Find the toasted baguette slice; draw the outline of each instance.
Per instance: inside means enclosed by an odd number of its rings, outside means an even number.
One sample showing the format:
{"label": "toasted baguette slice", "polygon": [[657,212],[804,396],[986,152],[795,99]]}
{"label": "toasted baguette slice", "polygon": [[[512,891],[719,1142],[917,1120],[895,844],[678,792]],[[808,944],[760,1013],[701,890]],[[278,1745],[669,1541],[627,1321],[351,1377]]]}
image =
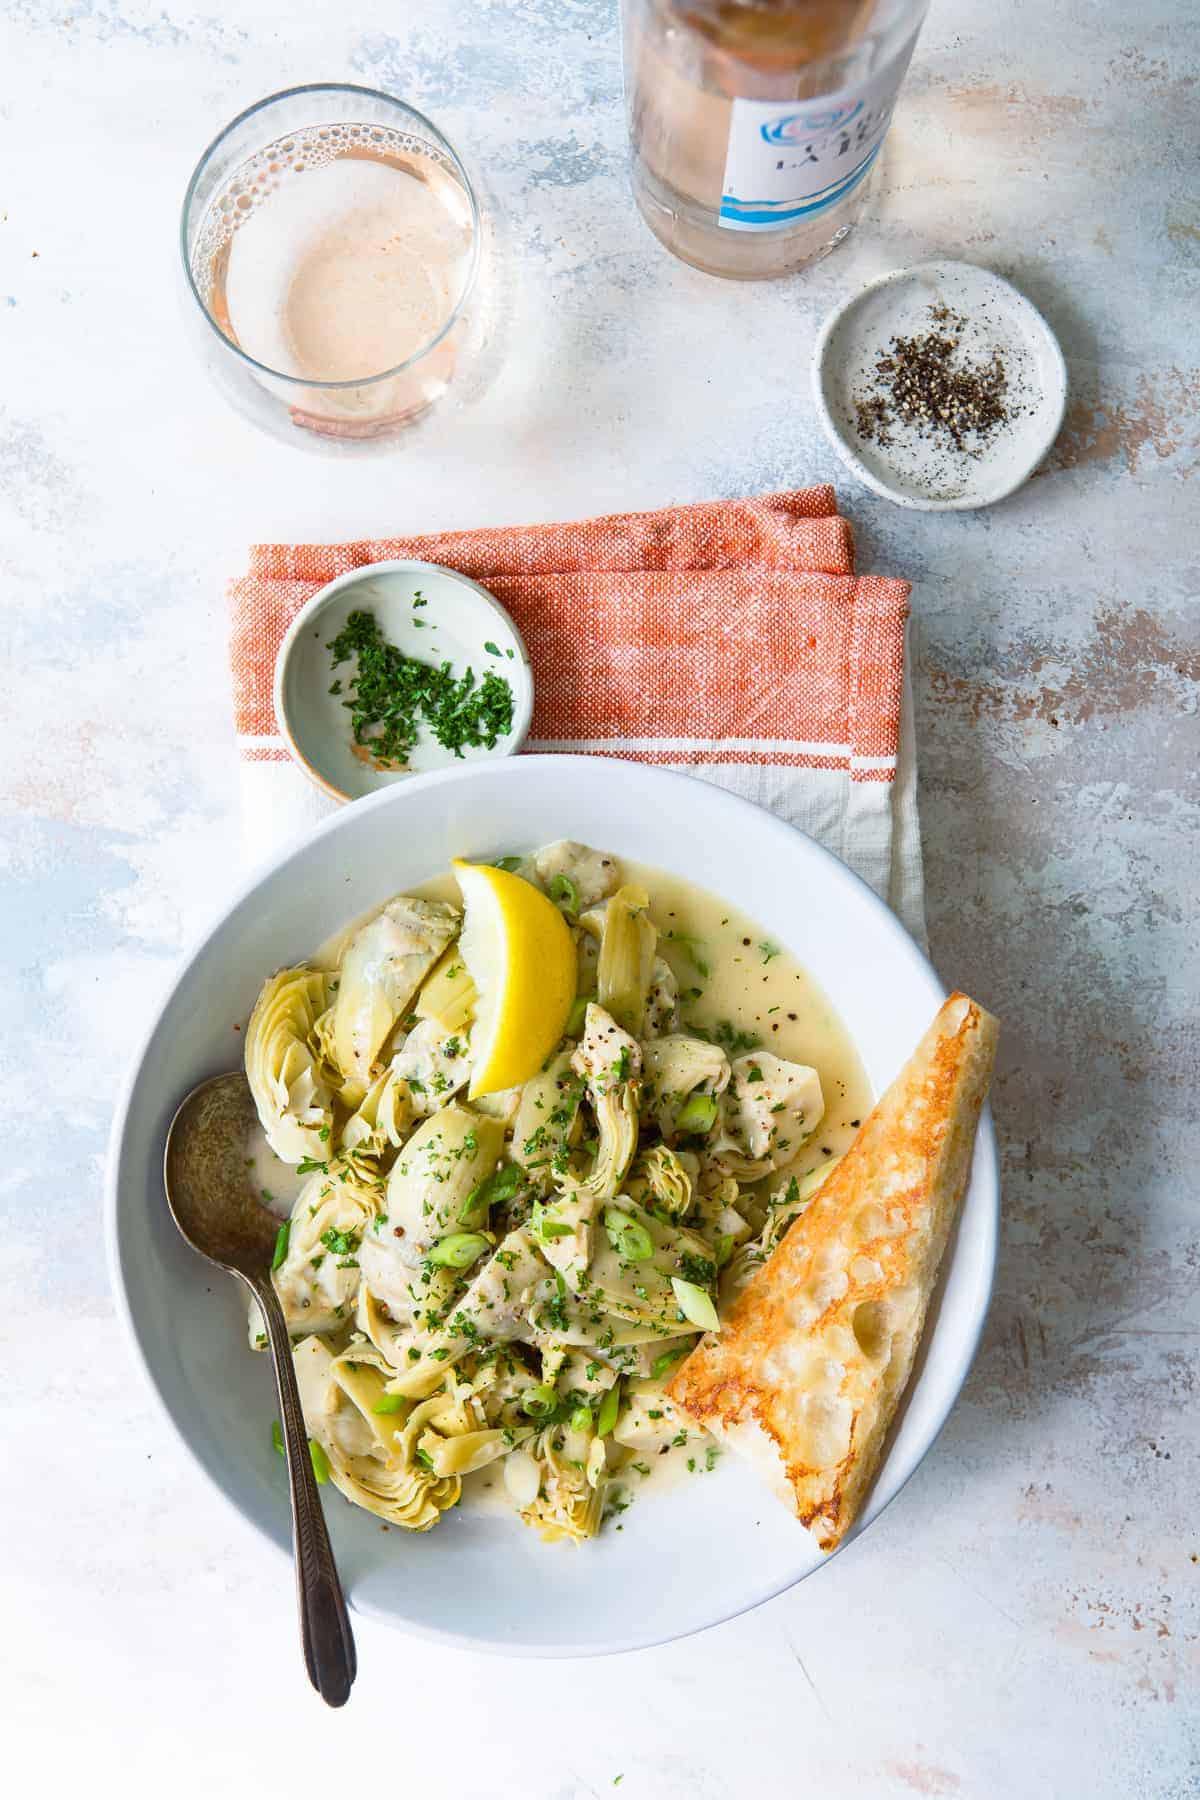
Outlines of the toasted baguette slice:
{"label": "toasted baguette slice", "polygon": [[947,1000],[904,1069],[876,1105],[847,1153],[733,1305],[720,1333],[709,1333],[668,1383],[667,1392],[688,1417],[750,1459],[826,1550],[836,1548],[855,1519],[880,1461],[884,1440],[911,1371],[943,1253],[968,1181],[977,1122],[990,1081],[997,1035],[996,1020],[958,992]]}

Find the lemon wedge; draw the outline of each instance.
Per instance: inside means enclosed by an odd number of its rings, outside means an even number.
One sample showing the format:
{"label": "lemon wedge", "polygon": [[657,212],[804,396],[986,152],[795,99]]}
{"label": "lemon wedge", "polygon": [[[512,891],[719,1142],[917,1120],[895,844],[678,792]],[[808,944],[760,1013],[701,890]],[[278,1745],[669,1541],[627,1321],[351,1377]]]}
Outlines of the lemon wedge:
{"label": "lemon wedge", "polygon": [[523,878],[492,866],[455,860],[452,865],[465,903],[465,919],[460,941],[461,954],[478,992],[471,1042],[474,1067],[468,1098],[473,1099],[520,1085],[534,1076],[562,1038],[576,991],[577,961],[574,941],[560,911],[547,897]]}

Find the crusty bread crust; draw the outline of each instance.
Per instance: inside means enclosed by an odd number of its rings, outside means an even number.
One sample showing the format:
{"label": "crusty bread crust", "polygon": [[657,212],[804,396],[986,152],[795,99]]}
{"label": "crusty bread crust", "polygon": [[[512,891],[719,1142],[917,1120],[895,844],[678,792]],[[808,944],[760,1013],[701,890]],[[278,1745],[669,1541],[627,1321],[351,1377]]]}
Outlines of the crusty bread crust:
{"label": "crusty bread crust", "polygon": [[733,1305],[720,1333],[709,1333],[668,1383],[667,1392],[689,1417],[754,1463],[826,1550],[836,1548],[855,1519],[880,1461],[886,1435],[909,1377],[946,1244],[968,1182],[977,1122],[991,1079],[998,1029],[996,1020],[960,992],[948,998],[904,1069],[880,1099],[847,1153]]}

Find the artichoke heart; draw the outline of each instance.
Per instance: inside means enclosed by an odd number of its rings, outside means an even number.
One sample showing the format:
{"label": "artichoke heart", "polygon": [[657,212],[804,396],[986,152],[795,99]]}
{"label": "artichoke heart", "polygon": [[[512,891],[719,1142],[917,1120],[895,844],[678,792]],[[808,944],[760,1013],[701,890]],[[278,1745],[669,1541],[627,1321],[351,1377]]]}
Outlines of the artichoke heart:
{"label": "artichoke heart", "polygon": [[345,1497],[386,1521],[413,1530],[428,1530],[461,1496],[461,1480],[456,1476],[438,1476],[424,1465],[417,1454],[421,1435],[429,1426],[451,1434],[458,1424],[453,1400],[441,1393],[412,1407],[400,1424],[401,1415],[382,1415],[368,1424],[363,1408],[368,1392],[375,1393],[374,1374],[365,1364],[351,1370],[347,1365],[353,1358],[334,1358],[318,1336],[309,1336],[293,1352],[308,1431],[325,1451],[332,1480]]}
{"label": "artichoke heart", "polygon": [[294,1165],[308,1158],[322,1161],[332,1125],[332,1096],[309,1038],[328,1000],[328,977],[323,973],[303,966],[280,970],[263,985],[247,1026],[244,1056],[247,1079],[269,1147],[284,1161]]}
{"label": "artichoke heart", "polygon": [[631,1196],[648,1208],[657,1207],[679,1220],[685,1217],[691,1207],[693,1191],[692,1175],[682,1156],[665,1145],[660,1144],[647,1149],[639,1155],[633,1167],[627,1187]]}
{"label": "artichoke heart", "polygon": [[460,916],[457,909],[445,903],[402,896],[394,900],[355,934],[342,957],[331,1035],[332,1055],[343,1076],[369,1087],[379,1051],[416,994],[417,988],[459,929]]}
{"label": "artichoke heart", "polygon": [[411,1260],[428,1254],[438,1239],[461,1228],[475,1189],[493,1172],[503,1144],[504,1123],[456,1103],[443,1108],[421,1123],[402,1149],[388,1179],[387,1210],[393,1233],[400,1231]]}
{"label": "artichoke heart", "polygon": [[572,1071],[572,1050],[564,1049],[552,1057],[542,1070],[523,1086],[513,1124],[512,1156],[524,1167],[532,1184],[542,1193],[550,1192],[557,1168],[565,1158],[565,1153],[578,1135],[578,1118],[583,1086]]}
{"label": "artichoke heart", "polygon": [[588,1003],[584,1037],[574,1053],[571,1066],[583,1077],[598,1129],[598,1146],[593,1169],[580,1186],[600,1198],[615,1195],[636,1151],[639,1127],[639,1107],[642,1052],[636,1040],[621,1028],[599,1004]]}
{"label": "artichoke heart", "polygon": [[422,1020],[407,1036],[390,1061],[390,1071],[395,1080],[406,1085],[413,1115],[426,1118],[444,1104],[465,1085],[470,1075],[470,1059],[467,1039],[458,1032],[446,1032],[434,1020]]}
{"label": "artichoke heart", "polygon": [[356,1292],[360,1276],[358,1250],[375,1219],[382,1190],[349,1164],[339,1163],[310,1177],[299,1190],[288,1227],[283,1258],[271,1276],[291,1332],[317,1332],[335,1329],[343,1319]]}
{"label": "artichoke heart", "polygon": [[622,887],[606,902],[597,975],[597,1000],[622,1029],[637,1037],[643,1033],[654,966],[658,932],[648,915],[649,897],[644,889],[631,884]]}
{"label": "artichoke heart", "polygon": [[[681,1130],[681,1115],[694,1094],[721,1095],[730,1081],[730,1065],[725,1053],[719,1046],[685,1034],[671,1034],[647,1041],[643,1046],[645,1080],[644,1109],[658,1126],[664,1140],[671,1142]],[[715,1121],[717,1108],[713,1106],[712,1115]]]}
{"label": "artichoke heart", "polygon": [[575,898],[574,912],[578,913],[592,908],[613,893],[619,885],[620,873],[616,860],[608,854],[570,840],[559,840],[537,851],[533,859],[537,878],[548,893],[557,877],[569,883]]}
{"label": "artichoke heart", "polygon": [[715,1165],[724,1172],[745,1180],[754,1180],[792,1161],[825,1114],[820,1078],[815,1069],[784,1060],[767,1051],[758,1051],[736,1058],[731,1066],[731,1079],[721,1108],[721,1129],[711,1148]]}
{"label": "artichoke heart", "polygon": [[529,1454],[537,1466],[538,1482],[535,1496],[518,1510],[523,1521],[539,1531],[543,1541],[579,1543],[595,1535],[601,1522],[606,1482],[601,1457],[581,1457],[575,1452],[591,1446],[577,1441],[585,1434],[565,1431],[560,1426],[551,1426],[530,1441],[518,1455]]}
{"label": "artichoke heart", "polygon": [[372,1084],[343,1129],[342,1144],[344,1150],[375,1158],[402,1144],[414,1117],[413,1097],[406,1081],[390,1068],[384,1070]]}
{"label": "artichoke heart", "polygon": [[706,1287],[715,1282],[716,1270],[711,1247],[696,1234],[665,1222],[623,1195],[604,1212],[605,1231],[599,1235],[589,1272],[588,1299],[597,1307],[639,1330],[637,1341],[674,1338],[693,1329],[680,1312],[672,1280],[679,1277]]}

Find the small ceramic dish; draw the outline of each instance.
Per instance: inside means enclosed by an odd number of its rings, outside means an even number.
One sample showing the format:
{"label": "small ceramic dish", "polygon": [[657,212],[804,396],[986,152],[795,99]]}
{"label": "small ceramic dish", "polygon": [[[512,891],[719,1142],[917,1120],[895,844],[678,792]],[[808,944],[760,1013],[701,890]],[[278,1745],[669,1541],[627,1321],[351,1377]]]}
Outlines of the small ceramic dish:
{"label": "small ceramic dish", "polygon": [[[830,442],[845,465],[878,494],[904,507],[926,510],[957,510],[984,507],[1009,496],[1029,477],[1056,438],[1065,415],[1067,372],[1059,344],[1041,314],[1007,281],[978,265],[948,261],[925,264],[879,278],[835,311],[823,326],[814,351],[813,384],[817,411]],[[890,427],[890,443],[867,440],[857,427],[858,405],[880,391],[875,365],[897,336],[921,335],[936,327],[929,309],[945,307],[964,321],[958,331],[961,358],[978,365],[999,351],[1007,374],[1006,405],[1010,416],[972,451],[960,451],[943,437],[922,434],[900,422]]]}
{"label": "small ceramic dish", "polygon": [[[453,765],[513,755],[526,739],[532,714],[533,684],[528,652],[517,627],[499,602],[479,584],[447,567],[419,561],[386,561],[350,571],[324,587],[298,613],[281,644],[275,664],[274,705],[278,725],[296,762],[318,786],[338,800],[354,800],[410,777]],[[334,668],[329,645],[357,609],[372,612],[384,637],[407,655],[432,664],[450,663],[456,676],[471,668],[479,682],[489,671],[508,681],[513,693],[512,725],[494,746],[464,747],[460,756],[440,745],[424,723],[406,769],[380,767],[354,738],[346,702],[355,668],[353,657]]]}

